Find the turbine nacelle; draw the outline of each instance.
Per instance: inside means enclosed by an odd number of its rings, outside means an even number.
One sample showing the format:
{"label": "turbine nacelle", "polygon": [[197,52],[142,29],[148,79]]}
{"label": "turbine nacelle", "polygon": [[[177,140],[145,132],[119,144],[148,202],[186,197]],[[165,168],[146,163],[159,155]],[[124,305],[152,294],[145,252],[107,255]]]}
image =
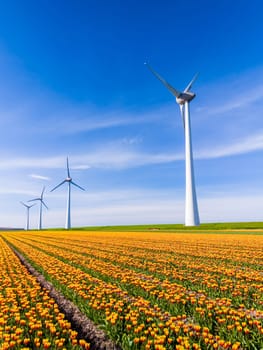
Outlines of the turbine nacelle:
{"label": "turbine nacelle", "polygon": [[41,206],[42,203],[48,210],[48,208],[44,201],[43,200],[43,195],[45,190],[45,186],[44,186],[40,197],[38,197],[27,201],[30,202],[39,201]]}
{"label": "turbine nacelle", "polygon": [[67,172],[67,177],[60,183],[51,190],[51,193],[59,187],[66,183],[68,183],[68,196],[67,201],[66,220],[65,229],[70,229],[71,227],[71,215],[70,211],[71,205],[71,185],[73,185],[84,191],[86,190],[74,182],[73,181],[72,177],[70,175],[69,161],[67,156],[67,164],[66,168]]}
{"label": "turbine nacelle", "polygon": [[178,97],[176,97],[176,102],[181,105],[183,105],[186,103],[184,102],[189,102],[194,99],[196,95],[194,93],[187,91],[189,92],[184,92],[180,93]]}
{"label": "turbine nacelle", "polygon": [[145,64],[156,78],[161,81],[161,82],[170,92],[176,98],[176,102],[180,105],[184,105],[186,103],[184,102],[189,102],[196,96],[194,93],[190,92],[190,90],[193,84],[197,78],[198,74],[197,73],[183,91],[180,91],[176,89],[161,76],[147,63],[145,63]]}
{"label": "turbine nacelle", "polygon": [[41,194],[40,197],[35,198],[28,201],[28,202],[32,202],[39,201],[39,222],[38,229],[41,230],[42,228],[42,205],[44,205],[48,210],[48,208],[44,201],[43,202],[43,197],[45,189],[45,186],[44,186]]}
{"label": "turbine nacelle", "polygon": [[196,95],[192,92],[190,92],[190,88],[191,89],[193,84],[197,78],[198,74],[195,74],[195,75],[183,91],[180,91],[176,89],[161,76],[147,63],[145,63],[145,64],[156,78],[166,87],[175,98],[177,103],[178,103],[180,108],[184,129],[185,127],[185,123],[184,106],[186,102],[188,103],[193,100]]}

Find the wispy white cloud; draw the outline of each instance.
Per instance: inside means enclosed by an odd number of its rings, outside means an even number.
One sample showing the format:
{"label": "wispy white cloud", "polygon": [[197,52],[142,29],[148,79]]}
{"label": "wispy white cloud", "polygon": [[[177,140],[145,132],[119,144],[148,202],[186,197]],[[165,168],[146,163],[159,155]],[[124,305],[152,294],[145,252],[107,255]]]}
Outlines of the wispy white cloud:
{"label": "wispy white cloud", "polygon": [[[18,101],[15,106],[9,104],[1,106],[1,114],[7,117],[1,119],[0,124],[4,128],[6,123],[12,124],[11,133],[16,129],[21,130],[21,125],[28,125],[23,130],[23,135],[33,140],[40,135],[49,137],[54,134],[58,137],[61,135],[73,137],[85,132],[146,124],[160,124],[168,127],[172,124],[181,124],[178,107],[174,101],[162,106],[145,108],[140,110],[129,107],[117,108],[113,106],[107,110],[97,106],[74,104],[48,92],[44,92],[38,87],[35,94],[32,94],[32,86],[31,86],[23,99]],[[250,152],[254,150],[261,149],[260,140],[256,144],[255,140],[249,145],[250,140],[246,141],[246,137],[242,134],[250,122],[250,129],[255,129],[250,121],[253,117],[239,119],[238,125],[234,125],[236,120],[229,118],[229,113],[238,112],[263,99],[263,87],[259,78],[263,76],[262,69],[258,69],[239,76],[234,83],[229,80],[213,83],[213,87],[208,85],[203,85],[197,99],[193,102],[194,114],[192,120],[198,131],[198,137],[205,139],[207,146],[211,140],[210,131],[213,130],[213,135],[218,134],[223,142],[228,135],[223,135],[219,129],[215,132],[215,123],[210,119],[219,116],[224,120],[224,130],[228,130],[229,134],[236,133],[233,143],[226,142],[228,146],[215,145],[212,150],[207,151],[205,144],[201,150],[194,145],[196,158],[205,158],[222,157],[230,155]],[[146,152],[120,151],[120,155],[112,159],[109,151],[109,163],[114,167],[118,166],[125,167],[174,161],[183,158],[183,155],[162,153],[153,155]],[[107,162],[103,159],[95,161],[92,154],[86,154],[87,163],[78,165],[78,169],[94,166],[105,167]],[[131,145],[142,144],[143,136],[124,137],[122,139],[123,144]],[[32,160],[39,168],[47,168],[45,164],[40,165],[36,158]],[[17,166],[26,167],[27,160],[23,159]],[[243,146],[238,145],[238,136],[244,137],[239,141],[244,142]],[[103,157],[103,152],[95,150],[96,154]],[[263,105],[261,109],[257,110],[257,115],[263,112]],[[202,118],[206,118],[206,124],[202,123]],[[54,163],[53,167],[57,167]]]}
{"label": "wispy white cloud", "polygon": [[230,112],[236,109],[241,109],[250,105],[257,101],[260,101],[263,97],[263,86],[259,85],[251,90],[245,91],[241,93],[237,93],[234,91],[224,98],[220,98],[220,105],[213,101],[213,105],[210,104],[208,108],[204,107],[198,110],[206,113],[210,115],[220,114],[223,116],[226,112]]}
{"label": "wispy white cloud", "polygon": [[57,134],[75,134],[92,131],[113,128],[123,127],[131,125],[135,125],[164,122],[168,120],[174,112],[174,104],[165,105],[157,108],[151,109],[138,110],[124,107],[122,108],[112,106],[106,110],[92,106],[73,106],[63,103],[61,106],[59,105],[54,108],[47,111],[46,116],[43,120],[39,120],[37,126],[33,127],[33,131],[37,133],[49,133],[55,130]]}
{"label": "wispy white cloud", "polygon": [[[75,204],[72,208],[72,224],[78,226],[91,225],[140,224],[177,223],[184,223],[184,191],[172,189],[161,190],[127,189],[123,191],[118,190],[102,192],[84,193],[75,193],[74,198]],[[247,192],[241,194],[238,188],[233,191],[228,188],[222,188],[212,196],[200,195],[198,200],[199,204],[200,217],[202,222],[212,222],[254,220],[262,220],[262,192],[250,194]],[[46,220],[50,225],[57,226],[63,226],[65,218],[65,211],[64,202],[61,195],[61,207],[45,213]]]}
{"label": "wispy white cloud", "polygon": [[192,120],[195,126],[201,135],[207,139],[212,139],[216,134],[218,140],[226,139],[231,135],[235,139],[239,137],[244,137],[246,132],[256,133],[258,129],[263,127],[262,119],[263,109],[263,67],[257,67],[246,72],[222,78],[221,80],[214,81],[201,86],[195,102],[192,106],[194,113]]}
{"label": "wispy white cloud", "polygon": [[[147,153],[143,151],[130,149],[124,147],[114,147],[111,145],[93,151],[75,155],[70,158],[71,169],[85,170],[91,168],[109,168],[116,169],[137,167],[155,164],[161,164],[184,160],[184,152],[172,153],[167,152],[159,153]],[[263,150],[263,130],[258,133],[234,140],[232,143],[219,145],[210,144],[206,147],[202,149],[195,149],[195,159],[208,159],[219,158],[238,155]],[[59,156],[43,158],[38,157],[16,158],[1,159],[0,169],[16,169],[23,168],[52,169],[65,168],[65,156]],[[48,176],[32,174],[30,177],[45,180],[50,180]]]}
{"label": "wispy white cloud", "polygon": [[0,194],[3,195],[17,195],[30,196],[34,196],[35,194],[33,190],[28,190],[25,186],[22,188],[15,186],[8,186],[4,187],[1,187],[0,190]]}
{"label": "wispy white cloud", "polygon": [[48,168],[52,169],[61,168],[63,163],[64,165],[65,163],[65,157],[58,156],[54,157],[50,157],[48,158],[42,157],[9,157],[5,159],[3,157],[1,160],[0,168],[4,170],[15,169],[31,169],[35,168],[42,169],[48,169]]}
{"label": "wispy white cloud", "polygon": [[203,159],[216,158],[220,158],[224,157],[237,155],[257,151],[263,151],[263,130],[259,132],[236,140],[231,143],[219,146],[211,145],[204,150],[196,150],[196,158]]}
{"label": "wispy white cloud", "polygon": [[[141,222],[141,223],[158,222],[168,222],[173,216],[176,211],[177,221],[179,216],[183,217],[184,205],[183,199],[178,199],[178,192],[173,190],[169,191],[148,190],[140,188],[127,189],[123,190],[118,189],[105,191],[81,193],[75,192],[74,197],[75,204],[72,208],[72,221],[73,225],[96,225],[119,224]],[[53,223],[54,226],[62,226],[65,219],[65,195],[59,197],[61,207],[46,213],[46,220]]]}
{"label": "wispy white cloud", "polygon": [[253,196],[251,195],[244,195],[240,194],[236,195],[229,193],[228,195],[224,196],[209,198],[203,198],[199,200],[199,209],[202,222],[223,222],[254,221],[262,221],[262,193]]}
{"label": "wispy white cloud", "polygon": [[126,138],[122,138],[120,141],[121,144],[128,145],[134,145],[142,143],[142,139],[143,141],[142,137],[136,137],[130,138],[124,137]]}
{"label": "wispy white cloud", "polygon": [[75,165],[71,167],[71,169],[78,170],[86,170],[92,168],[90,167],[92,166],[83,164],[81,165]]}
{"label": "wispy white cloud", "polygon": [[[114,191],[78,194],[77,191],[74,195],[74,204],[72,207],[72,222],[73,226],[105,225],[128,224],[147,224],[170,223],[184,223],[184,194],[173,189],[164,191],[139,189],[127,189],[123,191],[114,190]],[[262,193],[250,195],[246,193],[223,191],[212,197],[200,196],[198,201],[201,222],[247,221],[262,221]],[[65,194],[59,196],[59,203],[56,202],[56,195],[51,196],[48,203],[50,210],[43,212],[43,221],[44,227],[63,227],[65,219]],[[10,226],[10,223],[14,222],[14,213],[11,211],[6,213],[1,219],[1,226]],[[21,207],[17,214],[16,226],[23,227],[25,218],[24,212]],[[32,227],[37,227],[38,219],[38,209],[37,206],[31,211],[31,219]],[[19,202],[17,206],[19,209]]]}
{"label": "wispy white cloud", "polygon": [[45,176],[36,174],[31,174],[28,176],[34,179],[37,179],[46,181],[50,181],[51,180],[50,177]]}
{"label": "wispy white cloud", "polygon": [[[153,164],[168,163],[174,161],[183,159],[183,154],[168,154],[164,153],[156,154],[145,153],[136,151],[122,150],[109,150],[97,150],[93,152],[74,156],[71,157],[72,169],[88,169],[92,167],[97,168],[126,168],[135,167]],[[65,167],[65,156],[57,156],[59,157],[41,158],[17,158],[1,160],[0,168],[5,170],[6,169],[32,168],[47,169],[56,169]],[[76,166],[73,164],[76,163]]]}

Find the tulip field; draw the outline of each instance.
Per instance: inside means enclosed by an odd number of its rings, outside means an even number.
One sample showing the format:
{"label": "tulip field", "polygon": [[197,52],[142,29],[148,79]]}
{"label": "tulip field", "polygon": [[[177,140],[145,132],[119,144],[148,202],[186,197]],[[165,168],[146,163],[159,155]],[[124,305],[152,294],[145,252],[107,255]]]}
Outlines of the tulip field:
{"label": "tulip field", "polygon": [[36,282],[35,278],[31,276],[2,238],[0,238],[0,264],[1,268],[0,299],[0,350],[17,349],[21,349],[25,350],[34,349],[89,349],[89,345],[84,339],[77,340],[77,332],[71,329],[71,325],[59,311],[57,306],[53,299],[49,297],[47,291],[41,289],[40,285]]}
{"label": "tulip field", "polygon": [[25,257],[27,261],[61,292],[68,299],[75,303],[79,309],[124,350],[147,349],[161,350],[166,349],[227,349],[238,350],[249,349],[258,350],[263,349],[263,235],[223,232],[213,233],[114,232],[73,231],[37,231],[0,233],[0,245],[1,280],[0,293],[0,349],[89,349],[88,340],[79,339],[46,291],[41,288],[12,251],[12,247]]}

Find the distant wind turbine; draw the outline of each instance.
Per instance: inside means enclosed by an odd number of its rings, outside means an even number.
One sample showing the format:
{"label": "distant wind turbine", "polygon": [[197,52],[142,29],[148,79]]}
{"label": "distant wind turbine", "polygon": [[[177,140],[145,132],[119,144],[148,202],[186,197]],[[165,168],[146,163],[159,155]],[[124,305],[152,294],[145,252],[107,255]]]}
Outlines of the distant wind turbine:
{"label": "distant wind turbine", "polygon": [[185,226],[196,226],[200,224],[198,208],[195,185],[194,175],[193,154],[192,150],[191,129],[189,103],[193,100],[196,95],[190,91],[191,88],[197,77],[197,73],[193,78],[184,90],[183,92],[177,90],[172,86],[165,80],[156,72],[152,68],[149,64],[145,63],[150,70],[162,83],[172,94],[176,99],[176,101],[179,105],[183,121],[185,136],[185,147],[186,181],[186,190],[185,213]]}
{"label": "distant wind turbine", "polygon": [[26,223],[25,230],[29,230],[29,211],[31,207],[35,206],[35,204],[29,205],[25,204],[24,202],[20,201],[21,204],[25,207],[26,207],[27,211]]}
{"label": "distant wind turbine", "polygon": [[44,186],[41,194],[40,197],[38,197],[28,201],[29,202],[35,201],[39,201],[39,222],[38,229],[41,230],[42,228],[42,205],[43,205],[48,209],[47,205],[44,203],[43,199],[43,195],[45,190],[45,186]]}
{"label": "distant wind turbine", "polygon": [[66,216],[65,229],[70,229],[71,227],[71,185],[73,185],[84,191],[86,190],[80,186],[72,181],[70,174],[69,164],[68,157],[67,158],[67,175],[66,179],[52,189],[51,192],[55,190],[59,187],[65,183],[68,183],[68,194],[67,201]]}

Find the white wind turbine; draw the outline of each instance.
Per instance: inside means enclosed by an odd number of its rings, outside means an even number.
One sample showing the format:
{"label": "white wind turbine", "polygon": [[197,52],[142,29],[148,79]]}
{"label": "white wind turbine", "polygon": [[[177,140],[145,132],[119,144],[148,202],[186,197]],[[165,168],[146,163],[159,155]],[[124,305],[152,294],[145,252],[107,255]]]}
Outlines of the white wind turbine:
{"label": "white wind turbine", "polygon": [[193,156],[192,148],[191,131],[191,127],[189,105],[191,101],[196,95],[190,91],[193,84],[197,77],[197,73],[194,77],[184,90],[183,92],[177,90],[173,87],[166,81],[146,63],[145,63],[150,70],[164,85],[173,95],[176,99],[176,101],[179,105],[183,121],[185,136],[185,144],[186,188],[185,213],[185,226],[196,226],[200,224],[196,194],[194,175]]}
{"label": "white wind turbine", "polygon": [[68,192],[67,203],[66,216],[65,229],[70,229],[71,227],[71,184],[80,189],[84,191],[86,190],[80,186],[72,181],[72,179],[70,175],[69,165],[68,156],[67,158],[67,178],[64,180],[59,184],[52,189],[51,192],[53,191],[62,185],[67,182],[68,184]]}
{"label": "white wind turbine", "polygon": [[35,206],[35,204],[29,205],[25,204],[24,202],[20,201],[21,204],[25,207],[26,207],[27,211],[26,223],[25,230],[29,230],[29,211],[31,207]]}
{"label": "white wind turbine", "polygon": [[44,186],[41,194],[40,197],[38,197],[28,201],[29,202],[35,201],[39,201],[39,222],[38,229],[41,230],[42,228],[42,205],[43,205],[48,209],[47,205],[44,203],[43,199],[43,195],[45,190],[45,186]]}

